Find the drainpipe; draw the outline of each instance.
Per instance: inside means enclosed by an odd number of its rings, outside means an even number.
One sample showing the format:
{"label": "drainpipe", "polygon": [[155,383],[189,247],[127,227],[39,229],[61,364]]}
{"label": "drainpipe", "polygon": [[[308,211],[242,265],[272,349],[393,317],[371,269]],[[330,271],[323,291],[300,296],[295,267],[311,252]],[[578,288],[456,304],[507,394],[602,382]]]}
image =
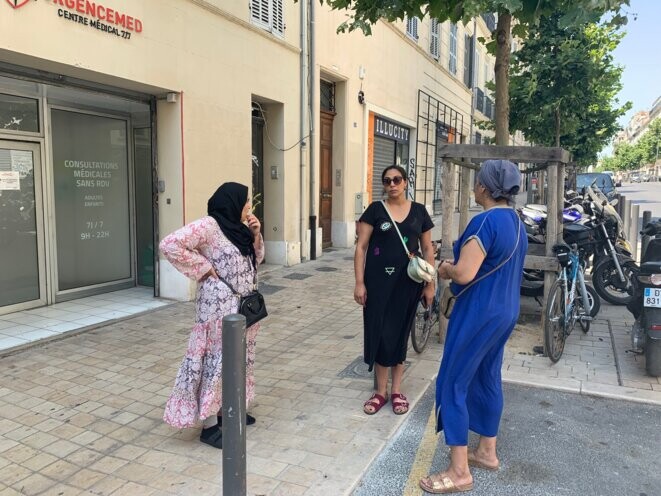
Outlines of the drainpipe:
{"label": "drainpipe", "polygon": [[310,97],[309,101],[310,109],[310,127],[309,140],[310,144],[309,148],[310,152],[309,166],[310,184],[310,198],[309,196],[310,212],[309,223],[311,232],[310,237],[310,260],[316,260],[316,226],[317,222],[316,209],[316,171],[315,167],[316,135],[316,90],[317,83],[316,76],[315,21],[315,9],[316,0],[311,0],[309,8],[310,21],[309,30],[310,44],[309,55],[310,61],[309,70],[311,75],[309,93]]}
{"label": "drainpipe", "polygon": [[307,108],[307,82],[309,73],[308,66],[308,54],[307,25],[308,21],[307,16],[307,0],[303,0],[300,4],[300,44],[301,48],[300,69],[300,137],[301,141],[300,146],[300,202],[299,206],[300,210],[300,255],[301,261],[305,260],[308,256],[308,252],[306,238],[306,218],[305,214],[306,194],[306,154],[308,151],[306,134],[308,117]]}
{"label": "drainpipe", "polygon": [[473,28],[472,45],[473,45],[471,65],[471,102],[470,125],[469,138],[468,142],[471,144],[474,143],[474,138],[473,134],[474,124],[475,102],[476,96],[476,59],[475,55],[477,44],[477,22],[475,17],[473,20]]}

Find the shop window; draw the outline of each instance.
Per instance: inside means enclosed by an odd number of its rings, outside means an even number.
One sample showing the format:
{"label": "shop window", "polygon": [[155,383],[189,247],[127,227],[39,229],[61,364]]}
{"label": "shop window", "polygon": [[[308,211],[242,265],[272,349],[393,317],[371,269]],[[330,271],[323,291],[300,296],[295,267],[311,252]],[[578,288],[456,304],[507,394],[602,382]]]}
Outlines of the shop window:
{"label": "shop window", "polygon": [[456,75],[457,71],[457,26],[454,22],[450,25],[449,36],[449,63],[448,68],[451,73]]}
{"label": "shop window", "polygon": [[440,25],[438,19],[432,18],[430,24],[430,55],[438,61],[440,54],[439,46],[440,47],[439,37],[440,31]]}
{"label": "shop window", "polygon": [[284,13],[283,0],[250,0],[250,9],[252,22],[261,27],[279,36],[283,36],[285,27],[284,22]]}
{"label": "shop window", "polygon": [[4,94],[0,94],[0,130],[7,130],[38,133],[39,131],[39,111],[38,100],[34,99]]}
{"label": "shop window", "polygon": [[406,23],[406,34],[417,42],[418,38],[418,18],[413,17],[411,18],[407,18]]}

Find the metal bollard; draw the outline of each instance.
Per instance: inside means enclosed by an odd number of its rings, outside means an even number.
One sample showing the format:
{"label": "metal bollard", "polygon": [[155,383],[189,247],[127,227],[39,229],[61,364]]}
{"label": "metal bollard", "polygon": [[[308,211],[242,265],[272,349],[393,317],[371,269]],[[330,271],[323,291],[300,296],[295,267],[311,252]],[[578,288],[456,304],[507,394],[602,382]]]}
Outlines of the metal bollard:
{"label": "metal bollard", "polygon": [[615,204],[615,208],[620,218],[622,218],[622,214],[623,206],[624,196],[619,193],[618,192],[615,196],[615,197],[618,201],[616,205]]}
{"label": "metal bollard", "polygon": [[[621,219],[622,217],[624,235],[628,237],[629,235],[629,229],[631,218],[631,203],[624,195],[622,198],[623,207],[622,205],[622,212]],[[630,237],[629,240],[630,242]]]}
{"label": "metal bollard", "polygon": [[223,479],[223,494],[235,496],[245,496],[247,492],[246,471],[246,355],[246,320],[243,315],[233,314],[222,318],[222,413],[223,461],[222,465]]}
{"label": "metal bollard", "polygon": [[639,221],[639,210],[640,206],[637,204],[633,204],[631,207],[630,238],[630,243],[631,241],[633,251],[632,255],[634,260],[638,260],[638,255]]}
{"label": "metal bollard", "polygon": [[[650,235],[643,235],[641,242],[641,248],[640,261],[642,262],[644,255],[650,240]],[[644,211],[643,216],[642,227],[644,228],[647,224],[651,222],[652,218],[652,214],[651,211]]]}

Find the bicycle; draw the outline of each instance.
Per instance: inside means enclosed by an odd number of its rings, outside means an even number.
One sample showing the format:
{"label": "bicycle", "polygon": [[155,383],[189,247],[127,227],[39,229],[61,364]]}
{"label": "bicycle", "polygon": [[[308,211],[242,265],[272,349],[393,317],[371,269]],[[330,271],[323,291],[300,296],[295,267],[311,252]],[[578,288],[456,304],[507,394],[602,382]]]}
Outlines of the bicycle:
{"label": "bicycle", "polygon": [[[427,345],[431,330],[438,322],[440,317],[440,281],[437,276],[436,288],[433,300],[429,308],[425,308],[421,299],[416,308],[416,312],[411,331],[411,342],[414,349],[417,353],[422,353]],[[440,250],[441,240],[437,240],[432,242],[434,249],[434,256],[435,260],[440,260]]]}
{"label": "bicycle", "polygon": [[596,315],[600,308],[600,299],[596,291],[585,283],[585,259],[579,251],[576,244],[569,246],[565,244],[558,244],[553,247],[553,251],[557,258],[560,265],[560,269],[557,280],[553,284],[549,292],[546,316],[546,324],[544,333],[546,354],[554,364],[561,358],[566,340],[578,321],[584,333],[589,331],[591,321]]}

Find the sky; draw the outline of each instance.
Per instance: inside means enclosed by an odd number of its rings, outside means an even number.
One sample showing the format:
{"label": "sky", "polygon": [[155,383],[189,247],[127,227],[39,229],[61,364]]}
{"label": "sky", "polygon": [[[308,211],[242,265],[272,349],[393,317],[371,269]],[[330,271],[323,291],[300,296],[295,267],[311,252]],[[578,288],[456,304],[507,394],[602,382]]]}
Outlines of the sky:
{"label": "sky", "polygon": [[623,30],[627,33],[614,53],[615,62],[625,68],[622,77],[623,88],[617,97],[621,102],[632,101],[632,108],[618,121],[623,128],[635,113],[642,110],[650,110],[655,99],[661,95],[661,0],[631,0],[629,9],[627,7],[629,22]]}

